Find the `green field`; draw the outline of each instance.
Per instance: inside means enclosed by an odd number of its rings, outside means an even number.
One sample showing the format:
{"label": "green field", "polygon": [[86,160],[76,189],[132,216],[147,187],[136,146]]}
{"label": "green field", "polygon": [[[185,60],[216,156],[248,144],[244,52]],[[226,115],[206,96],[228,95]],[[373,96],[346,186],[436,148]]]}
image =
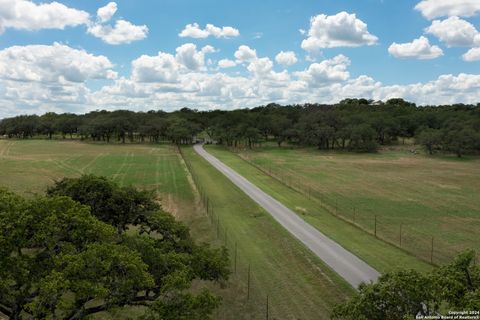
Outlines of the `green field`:
{"label": "green field", "polygon": [[1,184],[10,188],[14,191],[24,193],[39,193],[44,192],[46,187],[65,176],[78,176],[82,174],[91,174],[108,176],[123,185],[132,184],[155,190],[167,197],[175,197],[188,202],[193,199],[193,194],[176,151],[172,146],[164,145],[119,145],[91,144],[69,141],[25,140],[0,140],[0,159],[1,163],[0,176]]}
{"label": "green field", "polygon": [[[271,319],[327,319],[332,307],[352,293],[352,289],[335,274],[322,264],[321,261],[290,235],[267,213],[251,200],[225,177],[202,158],[191,148],[185,148],[184,153],[202,189],[209,198],[209,206],[213,209],[215,230],[217,221],[220,221],[219,236],[224,242],[226,233],[228,246],[232,254],[236,243],[238,248],[237,271],[233,278],[248,279],[248,264],[251,269],[251,288],[250,301],[246,301],[246,285],[238,292],[234,302],[236,306],[232,309],[245,308],[241,314],[224,313],[221,319],[250,319],[249,313],[255,315],[254,319],[265,317],[266,297],[269,296]],[[227,304],[224,309],[229,309]]]}
{"label": "green field", "polygon": [[[206,241],[212,238],[207,218],[197,209],[196,196],[188,179],[187,172],[176,149],[169,145],[120,145],[90,144],[73,141],[19,140],[0,140],[0,187],[6,187],[11,190],[26,196],[31,196],[44,193],[47,187],[65,176],[72,177],[84,174],[95,174],[109,177],[123,185],[133,184],[141,188],[146,188],[156,190],[164,208],[192,227],[192,232],[199,240]],[[143,313],[143,309],[130,307],[113,311],[108,314],[104,313],[96,315],[95,319],[103,320],[124,319],[137,316]],[[235,282],[230,286],[235,290]]]}
{"label": "green field", "polygon": [[[427,261],[431,259],[433,239],[433,262],[437,264],[446,263],[459,252],[469,248],[480,250],[480,159],[475,157],[459,159],[455,157],[439,156],[431,157],[410,152],[411,147],[400,147],[384,150],[376,154],[360,154],[323,152],[313,149],[304,149],[264,147],[252,151],[244,150],[240,152],[240,156],[298,192],[318,203],[324,210],[338,215],[371,233],[374,233],[375,217],[377,215],[377,235],[390,243],[400,246],[400,225],[402,229],[402,248]],[[246,162],[240,165],[239,158],[219,149],[210,149],[224,161],[231,159],[229,164],[245,174],[254,173]],[[318,215],[315,211],[306,215],[307,220],[316,220]],[[326,229],[319,220],[319,229]],[[246,165],[249,169],[241,170]]]}
{"label": "green field", "polygon": [[[268,294],[270,319],[327,319],[332,307],[352,294],[352,289],[340,279],[283,229],[268,215],[218,172],[194,153],[192,148],[185,148],[186,159],[193,165],[195,175],[201,179],[204,190],[209,196],[217,220],[210,221],[200,204],[200,200],[182,159],[174,147],[167,145],[112,145],[62,141],[28,140],[0,140],[0,187],[7,187],[16,192],[29,196],[42,193],[56,180],[66,176],[77,176],[84,173],[89,173],[111,177],[121,184],[132,184],[145,188],[158,190],[163,207],[189,225],[195,238],[200,241],[207,241],[217,245],[226,243],[232,253],[232,269],[235,242],[237,245],[237,268],[228,284],[209,286],[224,298],[224,302],[216,315],[216,319],[264,319],[266,312],[266,300]],[[140,314],[142,309],[127,308],[100,315],[97,319],[119,319]],[[249,264],[251,269],[250,296],[247,302],[248,270]],[[219,236],[217,240],[217,221],[220,221]]]}

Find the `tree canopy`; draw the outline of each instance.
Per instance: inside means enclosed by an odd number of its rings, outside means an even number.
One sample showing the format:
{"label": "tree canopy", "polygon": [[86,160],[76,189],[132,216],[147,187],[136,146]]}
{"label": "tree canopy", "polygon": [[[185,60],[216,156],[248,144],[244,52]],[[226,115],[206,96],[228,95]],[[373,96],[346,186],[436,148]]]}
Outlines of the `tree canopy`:
{"label": "tree canopy", "polygon": [[404,270],[386,274],[381,276],[377,283],[371,284],[362,284],[359,288],[359,292],[349,301],[336,307],[333,314],[333,319],[353,320],[382,320],[387,319],[391,320],[414,319],[417,315],[426,316],[432,316],[444,314],[449,311],[480,311],[480,267],[475,264],[475,253],[471,251],[460,255],[450,264],[436,269],[429,274],[422,274],[413,270]]}
{"label": "tree canopy", "polygon": [[211,139],[228,146],[244,145],[251,148],[262,141],[275,141],[280,147],[284,142],[305,146],[313,146],[325,150],[337,149],[358,152],[374,152],[380,147],[414,137],[431,154],[439,151],[453,153],[460,157],[465,154],[478,154],[480,150],[480,105],[452,105],[419,107],[401,99],[391,99],[385,102],[375,102],[363,99],[346,99],[337,104],[331,105],[311,104],[283,106],[272,104],[251,109],[243,109],[228,111],[199,111],[186,108],[170,113],[161,111],[135,112],[125,110],[109,111],[96,111],[81,115],[48,113],[42,116],[26,115],[3,119],[0,123],[0,134],[12,138],[29,138],[40,135],[50,139],[56,135],[65,138],[74,136],[84,140],[111,142],[152,142],[169,141],[176,144],[191,144],[199,134],[208,134]]}
{"label": "tree canopy", "polygon": [[[6,190],[0,190],[0,311],[13,319],[33,318],[38,319],[81,319],[88,315],[118,307],[140,305],[148,309],[144,319],[207,319],[220,302],[219,298],[205,290],[199,293],[191,292],[190,287],[195,278],[210,281],[225,281],[229,274],[228,256],[225,248],[214,249],[204,244],[196,244],[191,238],[187,227],[177,221],[155,204],[149,193],[129,188],[122,188],[104,178],[86,176],[78,179],[64,179],[50,189],[47,196],[38,196],[32,199],[25,199]],[[133,190],[132,194],[118,202],[118,196]],[[98,202],[93,203],[83,195],[92,195]]]}

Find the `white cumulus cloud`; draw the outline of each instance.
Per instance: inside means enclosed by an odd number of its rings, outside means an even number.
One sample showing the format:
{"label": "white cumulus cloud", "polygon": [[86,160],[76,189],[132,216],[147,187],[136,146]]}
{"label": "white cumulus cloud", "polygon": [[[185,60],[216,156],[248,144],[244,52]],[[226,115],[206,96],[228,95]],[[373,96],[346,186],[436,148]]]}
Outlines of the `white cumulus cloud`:
{"label": "white cumulus cloud", "polygon": [[294,52],[292,51],[288,51],[286,52],[282,51],[276,55],[275,59],[277,63],[282,65],[285,66],[290,66],[295,64],[299,61],[298,60]]}
{"label": "white cumulus cloud", "polygon": [[318,87],[327,85],[333,82],[340,82],[345,81],[349,79],[350,75],[347,69],[350,64],[350,60],[346,56],[342,55],[337,55],[335,58],[329,59],[323,61],[319,63],[314,63],[309,66],[306,70],[300,72],[296,72],[295,75],[300,79],[308,83],[312,87]]}
{"label": "white cumulus cloud", "polygon": [[241,45],[234,54],[234,55],[238,62],[242,62],[251,61],[257,58],[256,50],[252,49],[248,46],[244,45]]}
{"label": "white cumulus cloud", "polygon": [[480,61],[480,47],[476,47],[478,48],[473,48],[471,49],[466,53],[462,56],[463,60],[468,62],[479,61]]}
{"label": "white cumulus cloud", "polygon": [[443,52],[441,48],[435,45],[432,46],[427,38],[423,36],[419,37],[421,38],[416,39],[409,43],[405,43],[401,44],[394,43],[389,47],[388,51],[393,57],[400,58],[409,59],[407,58],[424,60],[425,59],[434,59],[439,57],[443,55]]}
{"label": "white cumulus cloud", "polygon": [[98,20],[102,23],[108,22],[113,16],[117,11],[117,5],[115,2],[111,2],[106,5],[107,6],[102,7],[97,10],[97,16]]}
{"label": "white cumulus cloud", "polygon": [[323,14],[312,17],[310,23],[310,28],[308,32],[308,38],[303,40],[301,45],[304,50],[311,52],[317,51],[322,48],[345,47],[356,47],[366,45],[372,45],[378,42],[378,38],[377,37],[369,33],[367,24],[357,18],[355,14],[350,14],[346,12],[341,12],[337,14],[330,16]]}
{"label": "white cumulus cloud", "polygon": [[201,70],[205,65],[205,54],[215,52],[215,49],[211,46],[207,46],[203,47],[200,51],[197,51],[196,45],[191,43],[186,43],[188,44],[184,44],[176,49],[176,57],[177,61],[188,69],[196,71]]}
{"label": "white cumulus cloud", "polygon": [[112,70],[113,65],[106,56],[96,56],[83,50],[74,49],[68,46],[57,43],[52,45],[39,45],[15,46],[4,49],[0,51],[0,78],[8,80],[22,81],[47,82],[84,82],[88,79],[112,79],[116,77],[116,73]]}
{"label": "white cumulus cloud", "polygon": [[25,30],[58,29],[63,29],[67,27],[71,27],[88,24],[89,20],[89,14],[84,11],[70,8],[58,2],[45,3],[37,4],[31,1],[23,0],[2,0],[0,3],[0,33],[9,28]]}
{"label": "white cumulus cloud", "polygon": [[421,12],[423,16],[430,20],[436,18],[446,16],[457,16],[470,17],[476,15],[480,10],[480,1],[476,0],[421,0],[415,7],[416,10]]}
{"label": "white cumulus cloud", "polygon": [[212,24],[207,24],[203,30],[197,23],[192,23],[194,24],[189,24],[185,26],[185,27],[179,34],[180,38],[181,37],[202,38],[206,38],[210,36],[217,38],[227,38],[238,37],[240,34],[239,30],[230,26],[218,27]]}
{"label": "white cumulus cloud", "polygon": [[167,53],[159,52],[157,56],[153,56],[143,55],[136,59],[132,63],[132,80],[139,82],[149,82],[172,83],[177,82],[178,79],[180,66],[174,56]]}
{"label": "white cumulus cloud", "polygon": [[147,37],[149,29],[146,25],[135,25],[128,21],[122,20],[117,20],[114,26],[108,25],[99,24],[95,24],[88,28],[88,32],[94,36],[101,39],[105,42],[112,45],[127,44],[131,43],[131,42],[145,39]]}
{"label": "white cumulus cloud", "polygon": [[218,66],[221,68],[228,68],[235,67],[237,65],[235,61],[228,59],[220,59],[222,60],[218,61]]}
{"label": "white cumulus cloud", "polygon": [[461,46],[473,46],[476,44],[480,45],[480,34],[473,24],[460,18],[456,16],[454,16],[444,20],[434,20],[431,25],[424,31],[435,36],[441,41],[445,43],[448,47]]}

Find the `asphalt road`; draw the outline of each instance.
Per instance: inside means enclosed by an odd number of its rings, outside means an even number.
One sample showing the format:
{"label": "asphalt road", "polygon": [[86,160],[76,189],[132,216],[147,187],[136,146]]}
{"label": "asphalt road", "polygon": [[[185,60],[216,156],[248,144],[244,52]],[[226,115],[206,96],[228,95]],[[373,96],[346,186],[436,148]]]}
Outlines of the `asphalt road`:
{"label": "asphalt road", "polygon": [[207,152],[202,145],[198,144],[194,146],[195,151],[205,159],[228,178],[252,199],[272,215],[273,218],[314,253],[327,265],[356,289],[361,282],[371,283],[376,281],[380,275],[376,270],[313,227],[302,219],[294,212],[264,192],[235,171]]}

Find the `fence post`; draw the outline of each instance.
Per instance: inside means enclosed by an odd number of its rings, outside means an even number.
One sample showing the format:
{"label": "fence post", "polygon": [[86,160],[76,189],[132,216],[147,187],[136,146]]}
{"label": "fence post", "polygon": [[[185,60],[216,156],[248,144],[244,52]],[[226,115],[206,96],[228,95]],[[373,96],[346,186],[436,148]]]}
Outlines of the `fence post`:
{"label": "fence post", "polygon": [[219,237],[220,227],[220,223],[219,219],[220,220],[218,216],[217,218],[217,240]]}

